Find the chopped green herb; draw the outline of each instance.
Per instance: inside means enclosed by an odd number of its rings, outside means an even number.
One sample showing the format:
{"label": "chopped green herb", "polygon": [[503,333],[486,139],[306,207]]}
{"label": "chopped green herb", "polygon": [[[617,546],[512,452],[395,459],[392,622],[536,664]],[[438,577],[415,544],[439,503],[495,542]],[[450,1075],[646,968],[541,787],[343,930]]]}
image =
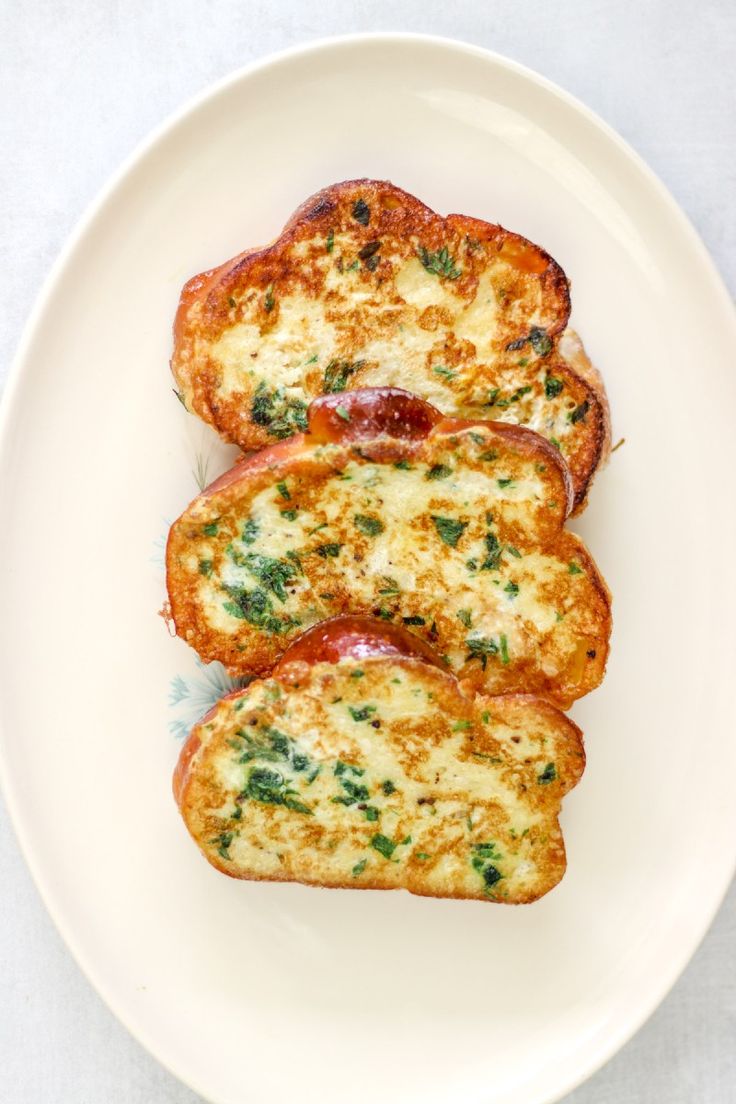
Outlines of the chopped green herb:
{"label": "chopped green herb", "polygon": [[375,537],[384,531],[384,524],[380,519],[366,515],[359,514],[354,516],[354,524],[361,532],[370,537]]}
{"label": "chopped green herb", "polygon": [[543,357],[547,355],[551,352],[553,346],[550,337],[544,329],[540,327],[533,327],[530,332],[528,339],[534,351],[538,356]]}
{"label": "chopped green herb", "polygon": [[559,441],[556,437],[552,436],[549,440],[552,445],[560,451],[561,451],[561,445]]}
{"label": "chopped green herb", "polygon": [[291,564],[265,555],[254,553],[248,553],[243,558],[243,564],[251,574],[278,598],[282,602],[286,602],[286,595],[285,586],[292,582],[297,573],[296,568]]}
{"label": "chopped green herb", "polygon": [[462,609],[457,612],[456,616],[466,628],[470,629],[472,626],[472,615],[470,610]]}
{"label": "chopped green herb", "polygon": [[382,784],[382,789],[384,794],[388,796],[396,792],[396,787],[391,780],[385,780]]}
{"label": "chopped green herb", "polygon": [[521,558],[522,556],[521,552],[515,546],[507,544],[506,549],[510,554],[516,558]]}
{"label": "chopped green herb", "polygon": [[442,516],[432,515],[432,519],[437,533],[443,542],[449,546],[455,548],[469,523],[460,521]]}
{"label": "chopped green herb", "polygon": [[442,464],[437,464],[429,468],[425,476],[425,479],[430,480],[441,480],[447,478],[452,474],[452,470],[449,466]]}
{"label": "chopped green herb", "polygon": [[442,365],[434,365],[432,371],[438,375],[449,381],[453,380],[457,377],[457,373]]}
{"label": "chopped green herb", "polygon": [[399,470],[414,470],[407,460],[403,459],[398,461],[394,462],[393,467]]}
{"label": "chopped green herb", "polygon": [[353,720],[357,722],[367,721],[376,711],[377,707],[373,705],[365,705],[367,706],[358,707],[348,706],[348,710]]}
{"label": "chopped green herb", "polygon": [[312,816],[313,810],[293,795],[297,792],[290,789],[281,772],[271,768],[261,767],[253,767],[250,772],[246,785],[240,796],[241,800],[247,798],[262,803],[283,805],[293,811]]}
{"label": "chopped green herb", "polygon": [[352,210],[352,217],[363,226],[368,226],[370,219],[370,209],[363,199],[361,198],[354,203]]}
{"label": "chopped green herb", "polygon": [[554,398],[560,394],[564,387],[564,383],[561,379],[548,375],[546,375],[544,382],[545,395],[548,400]]}
{"label": "chopped green herb", "polygon": [[364,670],[355,668],[355,670],[351,672],[350,677],[356,679],[364,677]]}
{"label": "chopped green herb", "polygon": [[536,777],[539,784],[548,784],[556,780],[557,776],[556,767],[553,761],[546,764],[546,765],[543,771]]}
{"label": "chopped green herb", "polygon": [[402,617],[402,621],[404,625],[410,625],[418,626],[426,624],[426,619],[418,615],[411,615],[409,616]]}
{"label": "chopped green herb", "polygon": [[481,843],[473,846],[472,851],[471,865],[482,876],[487,891],[504,877],[499,869],[490,860],[498,861],[501,857],[498,853],[494,843]]}
{"label": "chopped green herb", "polygon": [[500,562],[503,549],[495,535],[490,531],[484,538],[487,550],[487,554],[485,559],[480,566],[480,570],[496,570],[500,567]]}
{"label": "chopped green herb", "polygon": [[430,859],[431,856],[425,852],[417,852],[415,855],[416,859],[424,861]]}
{"label": "chopped green herb", "polygon": [[475,637],[466,639],[465,643],[468,649],[467,661],[475,659],[479,660],[484,671],[487,666],[488,657],[498,655],[499,651],[499,645],[495,639],[491,637]]}
{"label": "chopped green herb", "polygon": [[400,588],[398,582],[394,579],[387,576],[382,576],[386,586],[379,590],[379,595],[383,596],[392,595],[396,595],[400,593]]}
{"label": "chopped green herb", "polygon": [[332,558],[336,558],[339,554],[343,544],[333,543],[327,543],[318,546],[315,550],[318,555],[323,559]]}
{"label": "chopped green herb", "polygon": [[281,517],[289,521],[295,521],[298,515],[298,511],[295,509],[288,509],[280,511]]}
{"label": "chopped green herb", "polygon": [[242,542],[247,545],[253,544],[256,540],[259,534],[259,524],[252,518],[248,518],[244,523],[241,535]]}
{"label": "chopped green herb", "polygon": [[216,536],[218,532],[219,524],[218,522],[212,522],[206,523],[203,527],[203,534],[207,536]]}
{"label": "chopped green herb", "polygon": [[455,263],[446,246],[435,252],[430,252],[424,247],[420,247],[418,254],[419,259],[427,271],[442,277],[454,280],[461,276],[462,270],[456,267]]}
{"label": "chopped green herb", "polygon": [[483,724],[488,724],[490,721],[490,711],[483,711],[481,715],[481,719]]}
{"label": "chopped green herb", "polygon": [[332,253],[334,246],[334,229],[331,228],[328,233],[325,244],[325,249],[328,254]]}
{"label": "chopped green herb", "polygon": [[387,860],[391,858],[397,845],[384,835],[379,833],[374,835],[371,839],[370,846],[384,856]]}
{"label": "chopped green herb", "polygon": [[199,574],[207,577],[211,575],[213,567],[213,563],[212,560],[200,560],[198,566],[198,570]]}
{"label": "chopped green herb", "polygon": [[379,810],[374,806],[366,805],[363,810],[366,820],[370,822],[376,822],[379,817]]}
{"label": "chopped green herb", "polygon": [[492,462],[498,459],[498,452],[492,449],[486,451],[479,456],[480,460],[488,462]]}
{"label": "chopped green herb", "polygon": [[370,270],[374,270],[378,263],[378,259],[377,254],[381,246],[381,242],[376,239],[365,244],[359,251],[358,256],[366,265]]}
{"label": "chopped green herb", "polygon": [[496,866],[490,864],[484,867],[482,875],[486,886],[489,888],[496,884],[503,876]]}
{"label": "chopped green herb", "polygon": [[290,560],[295,563],[298,571],[299,572],[303,573],[301,559],[298,553],[292,550],[286,551],[286,558]]}
{"label": "chopped green herb", "polygon": [[273,310],[275,303],[272,286],[267,289],[265,296],[264,303],[264,308],[267,313],[269,313]]}
{"label": "chopped green herb", "polygon": [[586,415],[589,411],[590,405],[589,401],[585,400],[572,411],[568,416],[568,421],[572,424],[576,424],[581,421],[585,422]]}
{"label": "chopped green herb", "polygon": [[248,590],[241,586],[224,585],[223,589],[233,600],[223,603],[223,607],[227,613],[236,618],[244,620],[255,627],[263,629],[271,633],[278,634],[294,627],[299,627],[300,621],[290,617],[278,617],[274,615],[272,602],[265,590],[259,588]]}
{"label": "chopped green herb", "polygon": [[507,638],[505,634],[501,633],[500,636],[500,650],[501,660],[503,665],[508,665],[510,659],[509,655]]}
{"label": "chopped green herb", "polygon": [[348,807],[357,803],[366,801],[370,796],[368,788],[362,784],[355,783],[352,779],[342,776],[340,779],[340,783],[346,793],[336,796],[331,799],[332,803],[342,804]]}
{"label": "chopped green herb", "polygon": [[356,864],[352,869],[352,876],[357,877],[362,874],[365,869],[369,860],[363,859]]}
{"label": "chopped green herb", "polygon": [[460,720],[454,723],[452,727],[452,732],[464,731],[472,728],[472,721],[466,719],[464,720]]}
{"label": "chopped green herb", "polygon": [[504,588],[505,593],[507,593],[512,600],[517,596],[519,592],[519,588],[518,584],[513,581],[509,581]]}
{"label": "chopped green herb", "polygon": [[328,393],[338,393],[344,391],[351,376],[366,364],[364,360],[358,360],[354,362],[347,361],[331,360],[325,370],[323,382],[323,390]]}
{"label": "chopped green herb", "polygon": [[231,308],[235,308],[237,304],[236,305],[236,301],[232,296],[228,298],[229,305]]}
{"label": "chopped green herb", "polygon": [[350,413],[348,411],[344,406],[339,405],[335,408],[338,416],[344,421],[349,422],[351,419]]}
{"label": "chopped green herb", "polygon": [[583,574],[583,570],[576,562],[572,561],[568,565],[568,571],[570,575]]}
{"label": "chopped green herb", "polygon": [[503,489],[508,487],[512,487],[514,484],[512,478],[500,478],[496,480],[499,488]]}
{"label": "chopped green herb", "polygon": [[209,842],[218,844],[217,850],[219,855],[226,860],[230,860],[229,849],[230,846],[234,837],[233,832],[224,832]]}
{"label": "chopped green herb", "polygon": [[298,431],[305,431],[307,427],[307,403],[299,398],[287,397],[281,388],[269,390],[265,382],[261,381],[256,389],[251,408],[251,419],[254,423],[265,427],[270,435],[278,439],[282,439],[291,435]]}
{"label": "chopped green herb", "polygon": [[479,857],[485,859],[490,858],[498,860],[502,857],[497,851],[496,844],[493,842],[486,842],[473,845],[472,851]]}

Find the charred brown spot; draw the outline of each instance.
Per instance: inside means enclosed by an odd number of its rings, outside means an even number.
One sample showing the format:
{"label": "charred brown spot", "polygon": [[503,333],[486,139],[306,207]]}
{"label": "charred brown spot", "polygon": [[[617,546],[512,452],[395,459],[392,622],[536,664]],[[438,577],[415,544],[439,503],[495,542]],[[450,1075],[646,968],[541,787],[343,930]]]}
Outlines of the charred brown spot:
{"label": "charred brown spot", "polygon": [[311,209],[307,211],[304,217],[309,221],[315,220],[333,211],[337,207],[335,203],[323,197]]}

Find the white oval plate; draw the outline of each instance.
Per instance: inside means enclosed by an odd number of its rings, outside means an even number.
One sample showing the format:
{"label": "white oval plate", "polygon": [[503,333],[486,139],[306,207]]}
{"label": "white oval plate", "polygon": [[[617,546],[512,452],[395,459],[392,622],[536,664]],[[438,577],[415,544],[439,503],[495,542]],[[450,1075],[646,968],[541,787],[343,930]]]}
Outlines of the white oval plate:
{"label": "white oval plate", "polygon": [[[317,44],[256,65],[207,93],[149,142],[100,199],[57,266],[30,325],[4,410],[0,460],[0,557],[2,761],[6,792],[22,845],[49,909],[82,968],[122,1021],[166,1066],[215,1104],[423,1102],[549,1102],[576,1084],[614,1052],[656,1006],[696,948],[729,882],[736,845],[736,745],[733,739],[735,376],[736,325],[724,289],[696,236],[659,183],[628,148],[586,109],[533,73],[471,46],[410,36],[368,36]],[[574,711],[587,736],[589,769],[563,811],[570,869],[561,886],[537,905],[515,909],[377,893],[323,892],[298,886],[237,883],[215,873],[192,846],[174,807],[168,783],[179,745],[173,733],[205,706],[213,679],[156,616],[164,592],[159,552],[166,525],[197,490],[191,470],[208,462],[210,477],[226,463],[225,451],[175,400],[167,367],[172,316],[184,278],[274,234],[301,200],[324,184],[361,175],[391,179],[442,212],[459,211],[501,222],[547,247],[574,281],[574,320],[608,383],[617,433],[626,435],[580,524],[615,594],[615,638],[607,682]]]}

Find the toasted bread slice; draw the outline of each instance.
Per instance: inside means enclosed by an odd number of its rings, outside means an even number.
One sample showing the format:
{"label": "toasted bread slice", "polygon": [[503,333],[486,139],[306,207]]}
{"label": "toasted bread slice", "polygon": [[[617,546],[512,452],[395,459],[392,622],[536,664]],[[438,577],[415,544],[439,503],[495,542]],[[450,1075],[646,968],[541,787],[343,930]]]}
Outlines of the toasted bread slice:
{"label": "toasted bread slice", "polygon": [[576,509],[582,507],[590,480],[605,454],[609,433],[606,401],[600,377],[591,377],[561,354],[559,344],[570,313],[568,283],[562,270],[543,249],[499,226],[459,215],[440,217],[414,197],[386,182],[359,180],[330,186],[300,206],[274,244],[240,254],[230,262],[190,280],[184,289],[176,319],[172,367],[184,404],[247,452],[306,428],[307,403],[322,393],[377,386],[396,386],[420,395],[451,416],[496,418],[530,426],[558,445],[572,472]]}
{"label": "toasted bread slice", "polygon": [[403,630],[368,619],[338,618],[312,629],[289,649],[271,676],[225,698],[195,727],[183,749],[174,778],[174,793],[189,831],[207,859],[220,871],[239,878],[294,881],[330,887],[405,889],[420,895],[522,903],[535,900],[556,885],[565,871],[565,850],[557,818],[562,796],[578,782],[585,765],[579,729],[549,703],[527,696],[494,697],[468,694],[419,641]]}
{"label": "toasted bread slice", "polygon": [[331,615],[367,613],[408,626],[438,649],[452,673],[489,692],[535,692],[565,706],[598,685],[604,673],[610,628],[610,603],[607,589],[581,539],[562,528],[572,500],[568,471],[555,448],[529,429],[501,423],[444,419],[431,405],[398,390],[376,389],[323,397],[309,407],[310,430],[240,462],[194,500],[171,528],[166,555],[170,608],[177,631],[206,660],[218,659],[235,674],[267,672],[294,636]]}

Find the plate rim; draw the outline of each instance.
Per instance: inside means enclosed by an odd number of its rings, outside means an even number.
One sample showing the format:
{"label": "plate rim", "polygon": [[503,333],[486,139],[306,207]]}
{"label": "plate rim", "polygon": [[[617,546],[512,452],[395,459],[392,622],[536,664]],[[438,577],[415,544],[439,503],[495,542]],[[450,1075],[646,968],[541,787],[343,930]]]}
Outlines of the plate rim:
{"label": "plate rim", "polygon": [[[24,327],[0,397],[0,459],[5,446],[27,374],[30,350],[52,295],[79,247],[114,193],[155,148],[180,124],[214,98],[257,74],[303,56],[379,42],[405,46],[430,45],[469,55],[526,80],[570,108],[600,132],[634,168],[679,225],[707,273],[736,335],[736,318],[730,293],[718,268],[693,223],[656,172],[614,128],[576,96],[532,68],[504,54],[459,38],[406,31],[382,31],[320,36],[259,57],[217,79],[189,97],[136,142],[130,152],[91,199],[70,232],[42,282]],[[0,790],[19,849],[42,902],[66,948],[86,980],[131,1037],[168,1072],[210,1104],[220,1104],[202,1087],[179,1072],[132,1026],[116,995],[109,990],[53,903],[36,856],[24,832],[20,801],[16,799],[5,754],[5,724],[0,712]],[[695,926],[697,933],[641,1001],[634,1001],[634,1012],[591,1051],[577,1073],[550,1095],[518,1098],[534,1104],[555,1104],[593,1076],[633,1038],[667,997],[701,945],[723,903],[736,873],[736,846],[732,859]]]}

